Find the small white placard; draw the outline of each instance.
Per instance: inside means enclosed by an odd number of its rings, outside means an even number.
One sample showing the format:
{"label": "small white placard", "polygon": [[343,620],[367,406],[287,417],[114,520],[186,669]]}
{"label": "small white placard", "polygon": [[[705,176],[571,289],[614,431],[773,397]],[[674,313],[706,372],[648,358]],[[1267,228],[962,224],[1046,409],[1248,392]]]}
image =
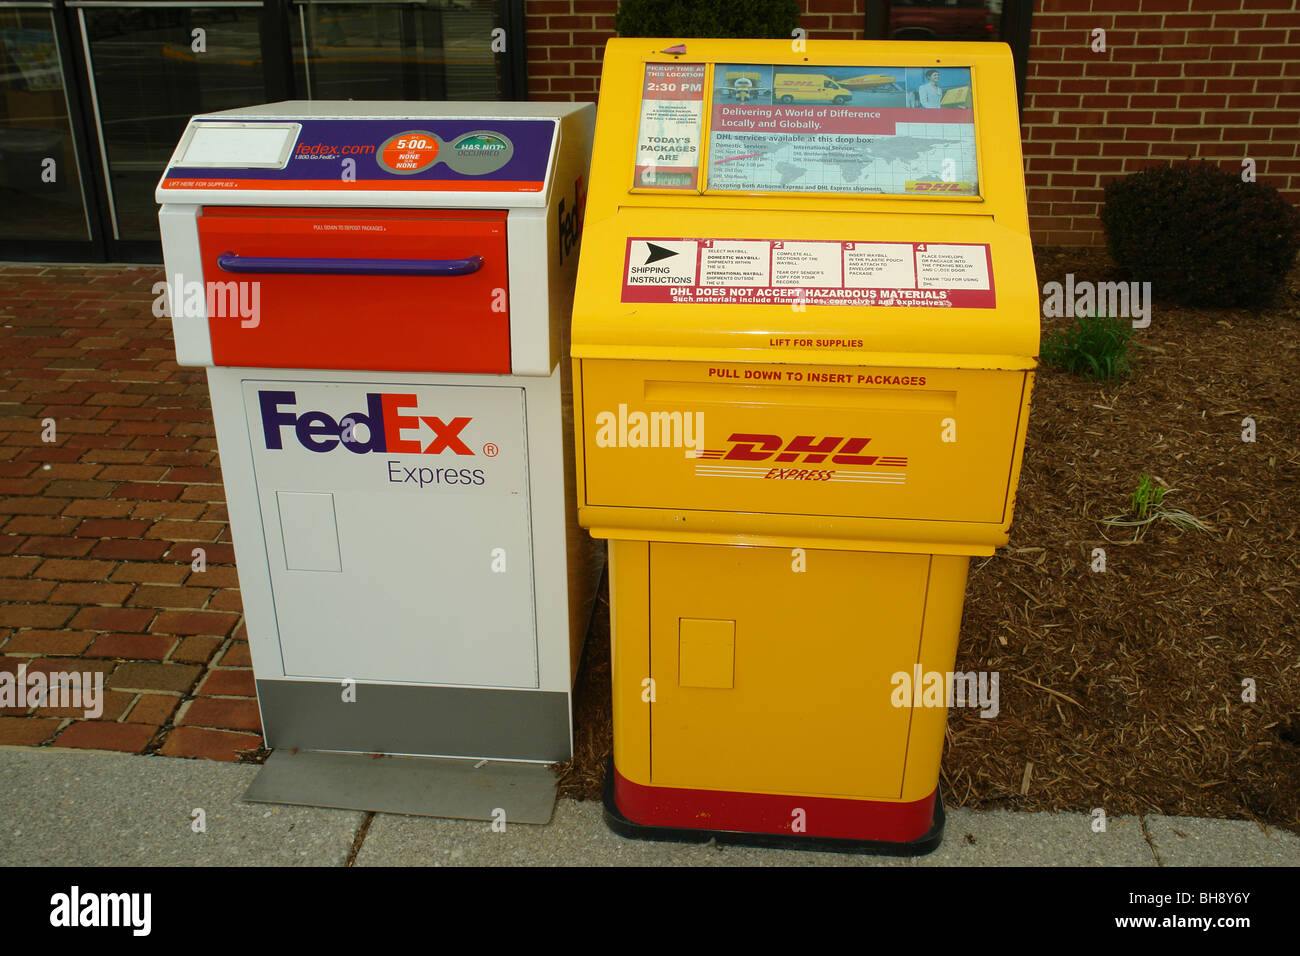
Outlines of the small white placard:
{"label": "small white placard", "polygon": [[922,289],[934,288],[945,289],[967,289],[986,290],[990,289],[988,269],[988,253],[984,245],[935,244],[918,244],[916,258],[918,287]]}
{"label": "small white placard", "polygon": [[221,168],[284,168],[301,126],[296,123],[265,123],[251,124],[215,122],[211,123],[195,122],[190,126],[178,152],[178,157],[173,165],[180,167]]}
{"label": "small white placard", "polygon": [[770,282],[771,243],[767,240],[750,241],[714,240],[702,249],[700,286],[767,286]]}
{"label": "small white placard", "polygon": [[341,572],[341,559],[333,494],[327,493],[277,491],[276,496],[280,518],[286,570]]}
{"label": "small white placard", "polygon": [[911,289],[916,288],[916,281],[912,243],[901,243],[868,242],[852,244],[853,248],[844,250],[845,288],[872,288]]}
{"label": "small white placard", "polygon": [[823,287],[838,288],[842,287],[840,243],[823,241],[785,241],[774,244],[772,263],[772,285],[778,287]]}

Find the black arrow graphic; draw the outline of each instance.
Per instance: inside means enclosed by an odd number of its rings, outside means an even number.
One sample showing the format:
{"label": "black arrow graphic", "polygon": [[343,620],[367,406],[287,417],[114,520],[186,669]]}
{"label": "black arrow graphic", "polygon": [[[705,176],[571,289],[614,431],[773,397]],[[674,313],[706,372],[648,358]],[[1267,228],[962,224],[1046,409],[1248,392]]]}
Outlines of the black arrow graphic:
{"label": "black arrow graphic", "polygon": [[653,243],[647,242],[649,254],[643,265],[648,265],[676,255],[678,252]]}

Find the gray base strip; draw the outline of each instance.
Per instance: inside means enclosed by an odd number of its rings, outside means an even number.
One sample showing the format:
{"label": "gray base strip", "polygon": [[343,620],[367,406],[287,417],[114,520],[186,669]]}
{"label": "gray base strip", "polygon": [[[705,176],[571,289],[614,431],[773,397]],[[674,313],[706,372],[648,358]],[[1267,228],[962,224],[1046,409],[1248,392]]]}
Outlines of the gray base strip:
{"label": "gray base strip", "polygon": [[330,681],[257,680],[256,685],[267,746],[282,750],[289,749],[524,760],[564,761],[570,758],[569,699],[566,693],[357,683],[354,701],[344,701],[341,683]]}
{"label": "gray base strip", "polygon": [[510,823],[547,824],[556,802],[557,778],[547,765],[423,757],[402,757],[278,750],[271,755],[242,798],[247,802],[286,804]]}

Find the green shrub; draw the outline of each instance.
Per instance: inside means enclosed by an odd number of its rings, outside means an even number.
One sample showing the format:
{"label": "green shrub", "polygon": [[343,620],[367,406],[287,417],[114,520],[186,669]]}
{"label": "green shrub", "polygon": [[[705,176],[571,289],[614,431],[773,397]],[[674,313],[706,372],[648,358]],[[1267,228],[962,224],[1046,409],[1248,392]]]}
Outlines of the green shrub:
{"label": "green shrub", "polygon": [[1101,217],[1112,259],[1139,281],[1151,281],[1153,294],[1166,300],[1196,306],[1261,306],[1269,301],[1294,263],[1300,244],[1300,213],[1273,187],[1257,182],[1248,182],[1205,161],[1195,163],[1153,167],[1108,183]]}
{"label": "green shrub", "polygon": [[700,0],[693,2],[678,0],[622,0],[615,17],[615,28],[622,37],[721,38],[790,38],[794,29],[798,27],[801,8],[797,0]]}
{"label": "green shrub", "polygon": [[1131,322],[1124,319],[1102,316],[1076,317],[1069,328],[1052,333],[1043,340],[1040,350],[1040,357],[1045,364],[1099,381],[1110,381],[1126,373],[1129,368],[1128,352],[1132,330]]}
{"label": "green shrub", "polygon": [[1131,511],[1134,517],[1139,520],[1147,520],[1153,512],[1159,512],[1163,507],[1163,500],[1169,489],[1154,484],[1150,475],[1144,474],[1140,476],[1138,485],[1131,498]]}

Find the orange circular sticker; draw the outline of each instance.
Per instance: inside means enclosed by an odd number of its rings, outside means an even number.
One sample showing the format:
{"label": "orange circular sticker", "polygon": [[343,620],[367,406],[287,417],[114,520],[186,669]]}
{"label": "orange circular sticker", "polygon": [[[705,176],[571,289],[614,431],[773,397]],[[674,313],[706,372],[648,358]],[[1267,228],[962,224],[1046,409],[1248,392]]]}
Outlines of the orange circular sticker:
{"label": "orange circular sticker", "polygon": [[425,131],[415,130],[397,134],[389,139],[381,146],[378,158],[380,165],[391,172],[402,174],[411,174],[423,171],[431,167],[437,160],[440,144],[435,134]]}

